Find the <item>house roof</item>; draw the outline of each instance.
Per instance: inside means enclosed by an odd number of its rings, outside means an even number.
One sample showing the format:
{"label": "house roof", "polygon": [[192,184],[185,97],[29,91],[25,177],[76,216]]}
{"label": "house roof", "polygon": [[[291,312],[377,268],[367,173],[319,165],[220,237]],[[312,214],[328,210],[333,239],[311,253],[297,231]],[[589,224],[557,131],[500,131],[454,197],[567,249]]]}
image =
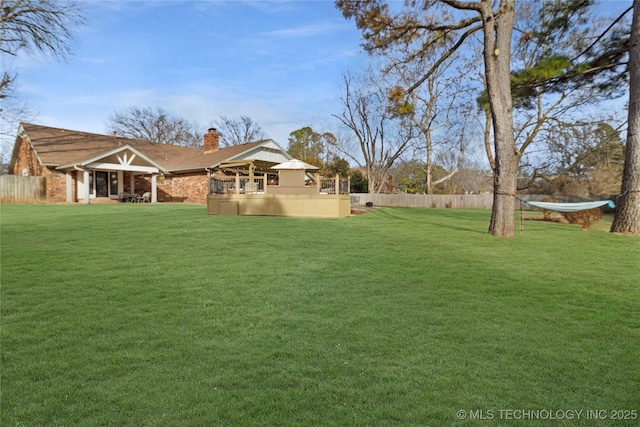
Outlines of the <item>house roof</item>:
{"label": "house roof", "polygon": [[276,147],[277,151],[285,153],[273,140],[264,140],[222,148],[217,151],[204,154],[203,148],[191,148],[146,141],[58,128],[25,123],[21,123],[21,128],[28,138],[42,164],[46,166],[55,167],[67,165],[81,164],[109,153],[116,152],[120,147],[129,146],[149,159],[166,172],[197,170],[216,166],[229,159],[233,159],[261,146]]}

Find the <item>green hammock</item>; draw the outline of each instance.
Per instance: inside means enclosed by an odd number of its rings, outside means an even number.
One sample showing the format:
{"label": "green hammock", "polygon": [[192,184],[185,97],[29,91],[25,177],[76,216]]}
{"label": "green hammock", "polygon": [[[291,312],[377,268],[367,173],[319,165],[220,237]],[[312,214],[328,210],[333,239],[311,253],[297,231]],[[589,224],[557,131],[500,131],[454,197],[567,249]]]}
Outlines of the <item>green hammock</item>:
{"label": "green hammock", "polygon": [[611,200],[605,200],[603,201],[588,202],[570,203],[553,203],[545,202],[525,201],[525,204],[528,210],[531,205],[542,209],[563,212],[574,212],[596,208],[607,204],[611,208],[615,208],[615,203]]}

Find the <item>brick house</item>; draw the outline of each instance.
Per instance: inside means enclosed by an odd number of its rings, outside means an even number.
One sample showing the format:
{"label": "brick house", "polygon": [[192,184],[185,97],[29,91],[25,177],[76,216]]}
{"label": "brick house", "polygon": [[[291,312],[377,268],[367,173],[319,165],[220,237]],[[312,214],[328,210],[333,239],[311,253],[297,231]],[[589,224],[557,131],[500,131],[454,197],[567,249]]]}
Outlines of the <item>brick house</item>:
{"label": "brick house", "polygon": [[179,202],[206,203],[212,179],[237,174],[238,165],[249,166],[251,173],[262,172],[265,176],[270,173],[269,166],[293,159],[276,142],[270,139],[223,148],[219,148],[219,136],[214,128],[204,135],[204,149],[183,147],[106,135],[21,123],[18,132],[9,168],[11,174],[30,176],[41,176],[45,178],[47,201],[51,203],[105,201],[119,200],[124,193],[137,194],[151,192],[151,202]]}

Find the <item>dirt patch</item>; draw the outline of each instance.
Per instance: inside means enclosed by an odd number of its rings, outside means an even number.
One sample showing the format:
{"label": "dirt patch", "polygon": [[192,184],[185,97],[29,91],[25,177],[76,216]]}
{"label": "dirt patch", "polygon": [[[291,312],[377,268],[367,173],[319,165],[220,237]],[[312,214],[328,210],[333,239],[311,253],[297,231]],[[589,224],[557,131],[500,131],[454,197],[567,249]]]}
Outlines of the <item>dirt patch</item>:
{"label": "dirt patch", "polygon": [[603,214],[599,208],[595,208],[593,209],[585,210],[574,212],[557,212],[548,210],[544,210],[541,218],[529,218],[528,220],[553,222],[565,224],[572,224],[581,225],[583,230],[587,230],[597,221],[602,218]]}
{"label": "dirt patch", "polygon": [[351,215],[356,215],[368,213],[373,211],[377,208],[373,207],[352,207],[351,210]]}

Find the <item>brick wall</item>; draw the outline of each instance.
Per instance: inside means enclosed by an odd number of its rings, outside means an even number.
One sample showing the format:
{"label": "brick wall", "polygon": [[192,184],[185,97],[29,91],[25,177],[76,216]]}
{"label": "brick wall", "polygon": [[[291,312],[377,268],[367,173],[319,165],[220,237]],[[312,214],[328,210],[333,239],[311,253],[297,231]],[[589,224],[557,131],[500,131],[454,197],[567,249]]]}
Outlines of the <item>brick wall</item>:
{"label": "brick wall", "polygon": [[42,176],[43,168],[36,156],[32,147],[27,138],[23,138],[20,144],[18,152],[15,161],[14,168],[9,172],[16,175],[23,175],[23,170],[26,170],[28,176]]}
{"label": "brick wall", "polygon": [[54,170],[49,168],[45,168],[43,175],[45,177],[47,202],[56,203],[66,202],[66,173]]}
{"label": "brick wall", "polygon": [[[151,178],[146,176],[138,175],[134,177],[134,185],[135,193],[141,195],[145,192],[150,192],[152,188],[151,182]],[[130,178],[127,172],[124,175],[124,191],[131,193],[130,185]]]}
{"label": "brick wall", "polygon": [[23,171],[29,176],[41,176],[45,178],[46,194],[46,201],[50,203],[66,202],[66,176],[65,172],[57,171],[53,169],[42,166],[39,161],[32,147],[27,138],[23,138],[20,144],[18,152],[15,161],[13,170],[10,172],[16,175],[23,175]]}
{"label": "brick wall", "polygon": [[187,174],[180,174],[165,177],[164,183],[158,183],[158,200],[168,202],[179,202],[198,203],[205,204],[208,195],[209,183],[208,174],[204,171]]}
{"label": "brick wall", "polygon": [[[24,168],[29,176],[44,176],[46,185],[46,200],[50,203],[66,202],[66,173],[42,166],[36,156],[31,145],[26,138],[21,142],[11,174],[22,175]],[[209,181],[207,171],[166,176],[163,182],[158,182],[158,202],[182,202],[206,204],[209,187]],[[151,191],[151,176],[136,176],[134,184],[136,193],[141,194],[147,191]],[[77,201],[77,174],[82,172],[72,173],[72,201]],[[130,179],[126,173],[124,179],[124,191],[130,192]]]}

